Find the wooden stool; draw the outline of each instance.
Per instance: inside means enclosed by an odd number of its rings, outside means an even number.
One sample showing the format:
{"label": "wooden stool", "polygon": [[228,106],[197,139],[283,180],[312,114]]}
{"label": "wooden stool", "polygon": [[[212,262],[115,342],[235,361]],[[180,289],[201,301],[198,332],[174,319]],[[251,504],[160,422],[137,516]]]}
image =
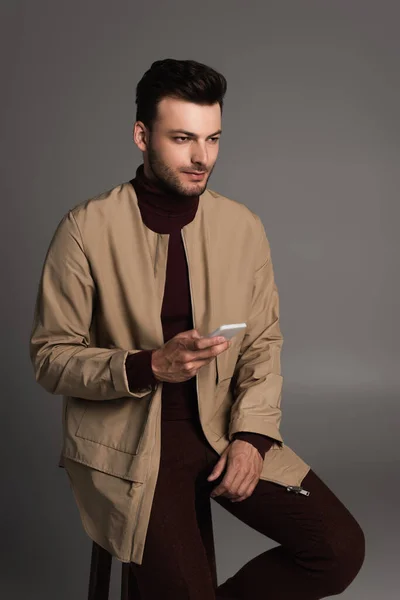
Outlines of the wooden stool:
{"label": "wooden stool", "polygon": [[[112,556],[110,553],[93,541],[92,546],[89,586],[88,600],[109,600],[109,591],[111,574]],[[121,563],[121,600],[140,600],[139,592],[135,578],[130,563]]]}

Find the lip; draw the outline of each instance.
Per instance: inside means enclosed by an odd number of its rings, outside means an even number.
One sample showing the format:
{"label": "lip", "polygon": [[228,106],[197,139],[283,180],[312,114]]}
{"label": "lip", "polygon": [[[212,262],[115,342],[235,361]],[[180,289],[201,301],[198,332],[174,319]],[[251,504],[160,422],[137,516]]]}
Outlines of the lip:
{"label": "lip", "polygon": [[197,179],[202,179],[206,173],[207,172],[183,172],[191,176],[192,178]]}

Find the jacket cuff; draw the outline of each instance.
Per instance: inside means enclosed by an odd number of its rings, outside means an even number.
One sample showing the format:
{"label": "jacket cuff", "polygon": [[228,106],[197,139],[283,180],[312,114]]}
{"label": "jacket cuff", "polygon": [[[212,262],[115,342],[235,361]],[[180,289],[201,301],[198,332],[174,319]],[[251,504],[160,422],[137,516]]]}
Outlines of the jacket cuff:
{"label": "jacket cuff", "polygon": [[249,432],[264,435],[270,437],[279,445],[283,445],[283,439],[279,431],[280,409],[276,409],[273,413],[271,410],[271,415],[266,415],[264,419],[259,416],[249,415],[238,417],[236,417],[229,422],[229,432],[228,434],[229,440],[232,440],[236,432]]}
{"label": "jacket cuff", "polygon": [[155,350],[144,350],[127,356],[125,363],[125,367],[130,391],[133,392],[146,389],[148,388],[155,389],[159,381],[155,377],[151,366],[152,352]]}
{"label": "jacket cuff", "polygon": [[244,441],[251,443],[259,452],[263,460],[266,453],[272,446],[275,441],[274,439],[262,434],[250,432],[237,432],[233,435],[233,439],[240,439]]}

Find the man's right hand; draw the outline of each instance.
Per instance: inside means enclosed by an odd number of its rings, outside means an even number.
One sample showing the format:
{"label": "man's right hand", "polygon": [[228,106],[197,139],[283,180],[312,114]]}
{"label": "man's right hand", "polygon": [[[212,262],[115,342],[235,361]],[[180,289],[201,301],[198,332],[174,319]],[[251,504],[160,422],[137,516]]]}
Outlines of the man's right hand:
{"label": "man's right hand", "polygon": [[196,375],[200,368],[209,363],[219,354],[228,349],[232,342],[222,337],[201,337],[196,329],[187,331],[182,332],[173,337],[160,348],[153,351],[151,364],[154,375],[157,380],[174,383],[178,383],[188,380]]}

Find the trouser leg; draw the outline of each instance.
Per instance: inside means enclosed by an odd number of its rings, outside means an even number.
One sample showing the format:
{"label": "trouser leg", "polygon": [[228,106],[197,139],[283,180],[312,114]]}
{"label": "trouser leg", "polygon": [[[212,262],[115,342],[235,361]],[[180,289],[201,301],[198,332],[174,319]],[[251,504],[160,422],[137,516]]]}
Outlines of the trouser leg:
{"label": "trouser leg", "polygon": [[[348,587],[359,571],[364,560],[365,546],[364,534],[355,518],[314,471],[309,470],[301,485],[311,493],[309,497],[287,491],[285,487],[261,479],[251,496],[242,502],[234,503],[221,496],[214,498],[220,505],[249,526],[280,544],[252,559],[217,589],[217,599],[264,600],[270,599],[279,600],[316,600],[341,593]],[[222,479],[223,475],[209,487],[214,488]]]}
{"label": "trouser leg", "polygon": [[190,421],[166,421],[162,423],[161,442],[161,458],[159,471],[146,539],[142,564],[131,563],[140,594],[140,600],[215,600],[216,575],[214,571],[214,564],[210,498],[196,487],[196,482],[206,463],[204,443],[198,432],[198,425]]}

